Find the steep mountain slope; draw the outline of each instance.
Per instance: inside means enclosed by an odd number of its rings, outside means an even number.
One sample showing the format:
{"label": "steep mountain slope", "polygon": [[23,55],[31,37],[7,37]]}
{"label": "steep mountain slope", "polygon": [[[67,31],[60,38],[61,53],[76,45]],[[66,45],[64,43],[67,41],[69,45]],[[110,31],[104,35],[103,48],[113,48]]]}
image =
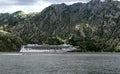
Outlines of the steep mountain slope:
{"label": "steep mountain slope", "polygon": [[18,37],[8,32],[1,30],[0,31],[0,51],[8,51],[6,52],[11,51],[19,51],[19,47],[20,48],[23,43],[24,45],[24,43],[21,38]]}
{"label": "steep mountain slope", "polygon": [[[120,49],[119,47],[120,43],[120,2],[118,1],[106,0],[103,2],[99,0],[91,0],[90,2],[86,3],[76,3],[72,5],[60,4],[54,4],[44,9],[42,12],[33,14],[23,14],[23,12],[16,12],[12,14],[7,14],[9,13],[4,14],[0,14],[4,16],[0,16],[0,27],[1,29],[12,33],[15,34],[20,37],[27,43],[36,43],[41,44],[45,43],[52,44],[57,44],[56,41],[56,39],[60,43],[69,43],[82,49],[84,49],[81,51],[119,51]],[[17,17],[13,17],[13,15],[15,16]]]}

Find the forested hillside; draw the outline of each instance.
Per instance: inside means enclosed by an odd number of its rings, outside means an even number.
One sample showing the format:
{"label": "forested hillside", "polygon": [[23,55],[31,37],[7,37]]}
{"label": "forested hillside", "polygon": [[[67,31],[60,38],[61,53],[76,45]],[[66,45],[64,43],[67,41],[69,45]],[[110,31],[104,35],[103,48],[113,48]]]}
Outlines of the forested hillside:
{"label": "forested hillside", "polygon": [[[103,1],[97,0],[91,0],[90,2],[86,3],[76,3],[72,5],[67,5],[63,3],[61,4],[54,4],[44,9],[42,12],[36,13],[25,14],[25,13],[21,11],[17,11],[17,12],[11,14],[7,13],[1,13],[0,16],[0,30],[8,32],[13,35],[14,35],[20,39],[21,39],[22,43],[20,41],[20,45],[18,45],[18,48],[19,46],[25,43],[28,44],[57,44],[68,43],[73,45],[79,48],[83,51],[120,51],[120,3],[119,1],[107,0]],[[3,46],[7,46],[5,43],[4,37],[0,39],[0,43],[2,40],[2,44],[0,47],[0,51],[5,50],[1,47]]]}

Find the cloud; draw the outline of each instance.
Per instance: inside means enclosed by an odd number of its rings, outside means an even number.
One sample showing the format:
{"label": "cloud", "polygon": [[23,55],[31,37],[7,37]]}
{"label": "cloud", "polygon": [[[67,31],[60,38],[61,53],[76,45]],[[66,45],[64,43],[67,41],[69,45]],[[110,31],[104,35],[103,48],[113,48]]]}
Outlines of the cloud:
{"label": "cloud", "polygon": [[32,5],[38,2],[38,0],[22,0],[24,1],[20,0],[16,0],[16,4],[19,5]]}
{"label": "cloud", "polygon": [[2,13],[7,12],[12,13],[16,11],[21,10],[27,13],[32,12],[39,12],[43,10],[45,8],[52,4],[56,4],[65,3],[69,5],[70,4],[71,4],[79,2],[87,2],[91,0],[0,0],[0,13]]}
{"label": "cloud", "polygon": [[32,5],[38,2],[38,0],[0,0],[0,6],[3,5],[3,6],[6,5],[4,6],[15,5]]}
{"label": "cloud", "polygon": [[21,10],[27,13],[32,12],[40,12],[41,11],[46,7],[52,4],[53,3],[46,2],[42,0],[22,0],[24,1],[20,0],[10,0],[12,1],[4,0],[5,1],[0,0],[0,13],[2,13],[7,12],[12,13],[16,11]]}
{"label": "cloud", "polygon": [[[59,3],[57,4],[62,3],[69,3],[82,2],[87,2],[91,0],[0,0],[0,6],[4,6],[15,5],[21,5],[19,6],[26,5],[35,5],[39,2],[50,3],[55,4]],[[119,1],[120,1],[120,0],[117,0]]]}
{"label": "cloud", "polygon": [[65,2],[63,3],[72,2],[88,2],[90,0],[43,0],[45,1],[53,3],[62,3]]}

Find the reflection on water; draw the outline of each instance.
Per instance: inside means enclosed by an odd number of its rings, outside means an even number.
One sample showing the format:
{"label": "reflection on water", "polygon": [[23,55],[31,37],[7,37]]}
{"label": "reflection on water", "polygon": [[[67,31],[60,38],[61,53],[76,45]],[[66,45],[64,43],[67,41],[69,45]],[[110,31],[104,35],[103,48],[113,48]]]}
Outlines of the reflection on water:
{"label": "reflection on water", "polygon": [[38,53],[28,53],[23,54],[19,53],[0,53],[0,74],[120,74],[120,53],[72,53],[56,54]]}

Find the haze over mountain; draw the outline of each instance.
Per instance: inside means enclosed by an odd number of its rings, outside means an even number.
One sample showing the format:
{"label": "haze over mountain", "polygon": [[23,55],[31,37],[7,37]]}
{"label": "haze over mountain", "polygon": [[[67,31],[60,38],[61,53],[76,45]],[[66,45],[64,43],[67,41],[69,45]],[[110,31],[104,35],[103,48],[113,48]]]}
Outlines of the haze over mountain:
{"label": "haze over mountain", "polygon": [[[37,13],[25,14],[24,12],[20,11],[18,11],[12,14],[6,13],[1,13],[0,16],[0,30],[3,31],[8,32],[12,35],[19,39],[16,41],[19,42],[18,40],[20,40],[18,47],[25,43],[28,44],[28,43],[47,44],[55,44],[68,43],[78,47],[79,48],[83,51],[119,51],[120,49],[120,3],[119,1],[107,0],[103,1],[97,0],[91,0],[90,2],[86,3],[76,3],[71,5],[67,5],[63,3],[61,4],[53,4],[46,8],[41,12]],[[0,44],[0,50],[3,51],[1,49],[6,46],[2,44],[5,43],[4,37],[3,36],[2,38],[0,34],[0,39],[1,37]],[[13,49],[20,50],[18,49],[13,47],[8,50],[8,48],[4,48],[5,50],[6,51],[11,49],[11,52]],[[11,38],[11,36],[7,36],[10,38]],[[9,43],[10,44],[13,42]],[[1,34],[2,34],[1,32],[0,33]]]}

